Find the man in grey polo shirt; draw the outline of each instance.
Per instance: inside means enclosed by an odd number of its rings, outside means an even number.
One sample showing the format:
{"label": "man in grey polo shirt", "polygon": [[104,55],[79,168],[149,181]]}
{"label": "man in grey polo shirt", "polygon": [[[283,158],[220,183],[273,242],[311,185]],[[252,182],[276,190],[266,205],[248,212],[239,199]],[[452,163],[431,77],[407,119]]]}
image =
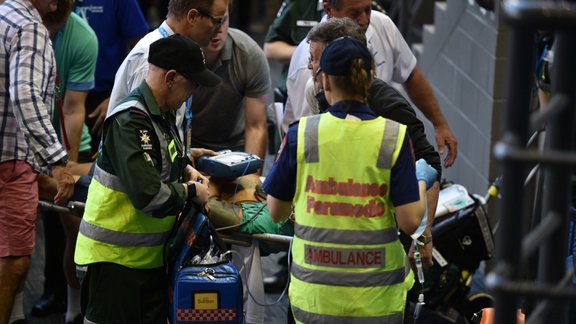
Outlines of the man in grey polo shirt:
{"label": "man in grey polo shirt", "polygon": [[226,20],[220,28],[218,33],[203,50],[205,55],[207,67],[222,78],[222,83],[215,88],[199,87],[192,101],[191,147],[208,148],[214,150],[230,149],[249,152],[263,158],[266,153],[267,134],[266,111],[267,97],[269,93],[271,84],[269,68],[265,55],[257,43],[242,31],[229,27],[228,16],[228,11],[225,15]]}

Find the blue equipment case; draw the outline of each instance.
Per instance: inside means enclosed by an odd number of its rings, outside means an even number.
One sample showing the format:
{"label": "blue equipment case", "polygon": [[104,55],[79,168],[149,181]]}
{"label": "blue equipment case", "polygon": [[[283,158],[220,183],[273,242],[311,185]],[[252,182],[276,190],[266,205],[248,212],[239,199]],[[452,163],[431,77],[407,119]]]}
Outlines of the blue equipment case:
{"label": "blue equipment case", "polygon": [[[211,227],[208,218],[200,212],[192,211],[186,215],[178,227],[169,249],[168,259],[170,284],[170,300],[169,319],[171,323],[243,323],[243,289],[240,274],[232,262],[225,258],[220,262],[205,264],[193,263],[192,259],[196,256],[203,256],[210,250],[216,250],[221,254],[225,248]],[[214,244],[220,242],[220,247]]]}
{"label": "blue equipment case", "polygon": [[173,323],[184,323],[188,322],[203,323],[242,323],[243,317],[243,306],[242,283],[238,271],[230,260],[219,264],[201,264],[193,266],[184,267],[176,273],[174,284],[173,306],[172,310],[175,316]]}

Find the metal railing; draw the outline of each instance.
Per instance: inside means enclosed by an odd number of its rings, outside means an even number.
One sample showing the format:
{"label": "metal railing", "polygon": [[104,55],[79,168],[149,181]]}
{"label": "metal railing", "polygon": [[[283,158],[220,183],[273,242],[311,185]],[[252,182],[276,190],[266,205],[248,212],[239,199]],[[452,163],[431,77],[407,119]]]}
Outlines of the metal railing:
{"label": "metal railing", "polygon": [[[220,234],[225,242],[229,244],[234,244],[244,246],[250,246],[253,239],[265,242],[273,248],[277,250],[287,250],[293,237],[289,236],[268,233],[256,234],[249,234],[237,232],[233,235]],[[78,215],[82,215],[85,208],[85,203],[76,201],[70,201],[66,206],[62,206],[45,201],[40,200],[38,206],[39,210],[48,210],[62,213]]]}
{"label": "metal railing", "polygon": [[[576,300],[576,289],[567,287],[565,260],[567,255],[567,228],[569,221],[571,166],[576,165],[576,155],[573,151],[573,133],[576,77],[576,7],[572,1],[516,1],[503,2],[501,13],[510,27],[508,83],[506,108],[503,112],[505,124],[502,140],[494,147],[494,155],[501,163],[503,170],[502,198],[499,214],[501,228],[497,236],[496,265],[487,278],[487,285],[495,291],[495,324],[515,323],[517,309],[522,298],[544,300],[526,315],[528,322],[535,323],[544,318],[550,323],[564,324],[568,322],[566,300]],[[534,33],[540,29],[551,29],[555,30],[554,58],[552,78],[552,99],[547,109],[530,117],[529,104],[532,84],[533,48]],[[539,162],[543,169],[542,209],[539,221],[525,237],[520,230],[526,220],[525,200],[534,198],[525,196],[523,186],[529,166]],[[530,129],[546,124],[546,136],[543,149],[539,151],[526,149],[525,145]],[[527,259],[534,256],[538,258],[535,278],[524,278],[523,272]]]}
{"label": "metal railing", "polygon": [[52,203],[45,201],[40,200],[37,207],[41,210],[48,210],[57,212],[77,215],[81,215],[84,211],[85,207],[85,203],[77,201],[69,201],[66,206],[62,206]]}

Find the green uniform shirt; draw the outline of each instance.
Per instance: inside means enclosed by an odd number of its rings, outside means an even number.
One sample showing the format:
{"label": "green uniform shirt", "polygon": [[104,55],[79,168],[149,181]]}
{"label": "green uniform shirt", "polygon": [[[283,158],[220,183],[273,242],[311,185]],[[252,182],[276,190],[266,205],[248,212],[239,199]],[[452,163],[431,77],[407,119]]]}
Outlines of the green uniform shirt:
{"label": "green uniform shirt", "polygon": [[164,182],[170,191],[169,198],[153,212],[151,216],[160,217],[178,214],[183,208],[185,200],[185,194],[182,184],[178,182],[182,177],[187,158],[181,154],[182,150],[182,145],[175,126],[175,115],[171,113],[161,114],[158,105],[147,84],[143,81],[140,86],[131,93],[130,99],[136,99],[147,107],[150,117],[136,108],[125,110],[107,118],[104,126],[102,150],[97,162],[100,168],[119,177],[124,185],[124,189],[133,204],[137,209],[141,209],[151,201],[161,189],[162,157],[160,142],[156,135],[152,122],[158,125],[165,134],[165,137],[175,137],[180,152],[172,164],[169,181]]}
{"label": "green uniform shirt", "polygon": [[[264,42],[282,41],[292,45],[297,46],[301,41],[307,37],[308,31],[321,20],[323,13],[322,3],[317,1],[307,0],[284,0],[279,10],[275,19],[269,28]],[[289,64],[285,64],[280,77],[277,82],[276,87],[280,89],[285,95],[286,91],[286,81]]]}
{"label": "green uniform shirt", "polygon": [[76,243],[75,262],[82,265],[103,262],[117,263],[126,267],[140,269],[151,269],[164,266],[163,250],[171,232],[177,215],[183,208],[185,200],[184,187],[178,181],[182,178],[184,167],[188,159],[184,153],[182,144],[175,126],[173,113],[161,113],[152,93],[145,81],[111,111],[104,124],[102,145],[94,171],[94,176],[90,185],[86,206]]}

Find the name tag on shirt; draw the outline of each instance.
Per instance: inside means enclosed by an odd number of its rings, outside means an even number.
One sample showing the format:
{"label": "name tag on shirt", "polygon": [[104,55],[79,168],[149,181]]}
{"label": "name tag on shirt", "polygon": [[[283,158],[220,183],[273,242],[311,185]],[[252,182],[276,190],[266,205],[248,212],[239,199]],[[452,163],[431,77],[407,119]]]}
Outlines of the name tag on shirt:
{"label": "name tag on shirt", "polygon": [[318,22],[313,20],[297,20],[296,22],[296,26],[299,27],[313,27],[318,24]]}

